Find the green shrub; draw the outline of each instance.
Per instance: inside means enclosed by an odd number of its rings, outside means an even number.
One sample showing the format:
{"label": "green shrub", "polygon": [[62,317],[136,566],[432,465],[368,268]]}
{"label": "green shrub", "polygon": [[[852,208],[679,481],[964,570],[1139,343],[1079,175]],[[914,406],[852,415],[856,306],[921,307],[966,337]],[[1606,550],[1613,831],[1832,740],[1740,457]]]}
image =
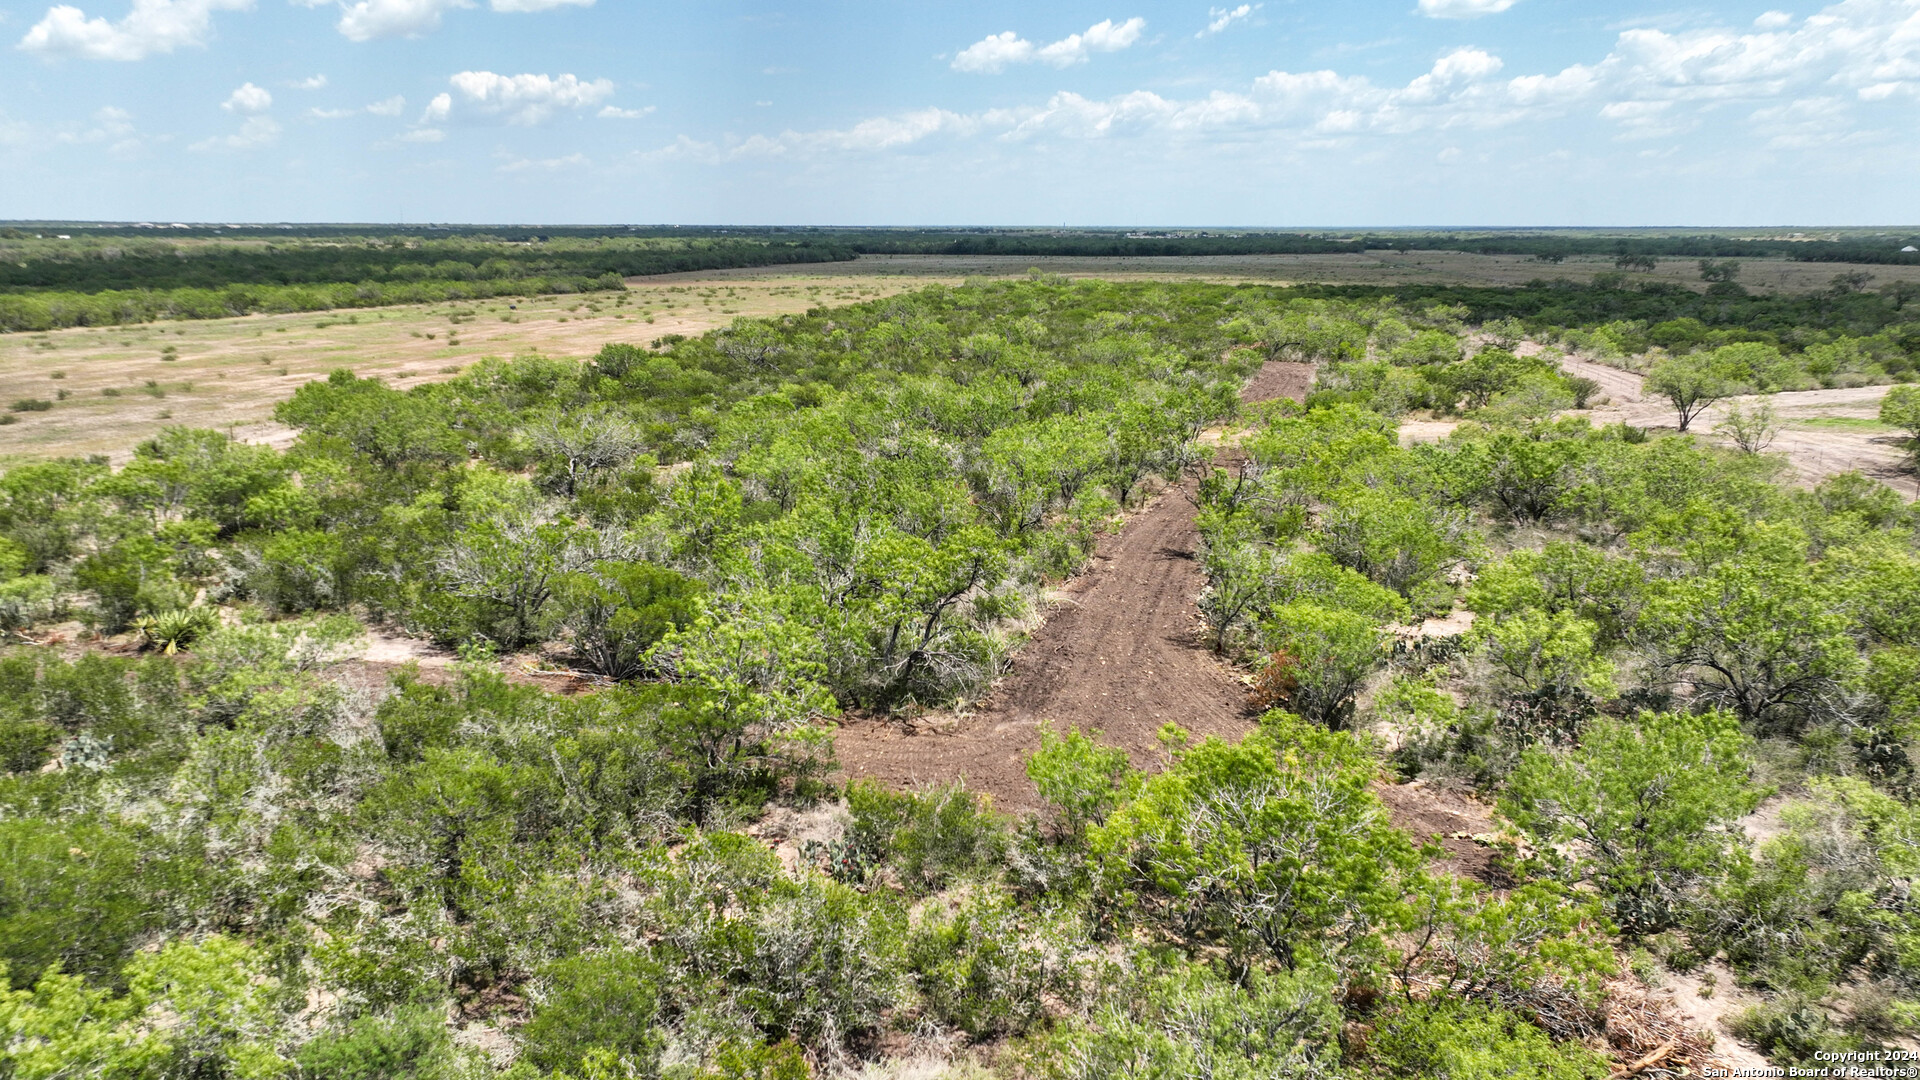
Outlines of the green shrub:
{"label": "green shrub", "polygon": [[346,560],[341,539],[327,532],[309,530],[296,530],[276,534],[262,544],[245,581],[249,592],[275,612],[286,614],[338,608],[349,600],[348,575],[342,571]]}
{"label": "green shrub", "polygon": [[1416,1002],[1386,1016],[1367,1041],[1367,1054],[1382,1075],[1401,1077],[1444,1077],[1448,1080],[1511,1080],[1520,1076],[1535,1080],[1603,1080],[1611,1070],[1606,1057],[1575,1043],[1557,1043],[1544,1032],[1511,1013],[1474,1004],[1433,1005]]}
{"label": "green shrub", "polygon": [[57,618],[62,609],[56,585],[50,577],[36,575],[0,581],[0,637],[30,629],[36,624]]}
{"label": "green shrub", "polygon": [[1106,1000],[1086,1018],[1074,1017],[1027,1045],[1020,1057],[1031,1074],[1049,1080],[1102,1080],[1121,1076],[1146,1080],[1187,1080],[1198,1076],[1220,1080],[1268,1080],[1340,1076],[1340,1010],[1333,998],[1333,980],[1329,972],[1313,970],[1290,973],[1250,972],[1242,986],[1223,980],[1203,966],[1191,966],[1120,981],[1109,987]]}
{"label": "green shrub", "polygon": [[990,893],[973,897],[950,916],[932,918],[917,928],[909,944],[908,961],[930,1014],[978,1039],[1023,1032],[1044,1018],[1049,998],[1076,997],[1075,946],[1064,923],[1020,910],[1007,898]]}
{"label": "green shrub", "polygon": [[1781,999],[1752,1006],[1727,1018],[1727,1028],[1736,1036],[1754,1045],[1773,1063],[1781,1066],[1815,1066],[1817,1052],[1862,1049],[1862,1040],[1840,1030],[1818,1005],[1801,997],[1790,995]]}
{"label": "green shrub", "polygon": [[152,538],[141,536],[99,552],[80,562],[74,572],[75,585],[93,594],[95,602],[90,618],[103,633],[116,633],[127,628],[140,613],[160,611],[187,606],[188,597],[174,579],[168,564],[167,551]]}
{"label": "green shrub", "polygon": [[58,823],[32,818],[0,819],[0,956],[18,987],[30,986],[41,973],[58,963],[66,973],[110,980],[141,935],[158,927],[158,914],[151,895],[164,886],[164,877],[135,839],[118,830],[83,821]]}
{"label": "green shrub", "polygon": [[594,361],[597,368],[603,375],[616,379],[622,378],[638,364],[644,364],[650,357],[649,353],[641,347],[624,343],[608,343],[596,354]]}
{"label": "green shrub", "polygon": [[920,795],[892,792],[875,783],[862,781],[849,786],[847,799],[854,818],[848,837],[858,848],[895,867],[903,883],[917,891],[938,891],[955,878],[996,868],[1003,863],[1010,838],[1005,825],[982,800],[959,784],[942,786]]}
{"label": "green shrub", "polygon": [[665,1041],[659,1026],[663,968],[643,951],[615,950],[610,952],[575,956],[554,963],[543,974],[544,996],[520,1034],[526,1060],[546,1071],[578,1070],[594,1049],[610,1051],[630,1067],[649,1072],[654,1068]]}
{"label": "green shrub", "polygon": [[553,602],[562,623],[572,635],[572,650],[586,669],[608,677],[623,680],[638,677],[646,672],[648,652],[665,636],[692,623],[705,587],[671,570],[649,564],[605,562],[591,572],[568,575],[555,582]]}
{"label": "green shrub", "polygon": [[435,1010],[422,1008],[357,1018],[304,1044],[294,1056],[303,1080],[439,1080],[453,1075],[454,1057],[444,1021]]}
{"label": "green shrub", "polygon": [[60,733],[53,725],[33,720],[0,718],[0,771],[15,773],[34,772],[46,764],[50,750],[59,741]]}
{"label": "green shrub", "polygon": [[1078,840],[1088,827],[1099,824],[1126,797],[1136,779],[1125,751],[1103,745],[1075,729],[1062,736],[1043,728],[1040,748],[1029,757],[1024,770],[1046,802],[1055,808],[1061,833]]}

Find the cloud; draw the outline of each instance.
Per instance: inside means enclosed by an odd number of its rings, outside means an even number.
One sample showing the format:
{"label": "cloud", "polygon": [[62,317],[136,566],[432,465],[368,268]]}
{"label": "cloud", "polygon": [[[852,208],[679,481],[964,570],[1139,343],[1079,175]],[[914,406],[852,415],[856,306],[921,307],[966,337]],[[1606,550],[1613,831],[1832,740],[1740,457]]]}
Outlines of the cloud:
{"label": "cloud", "polygon": [[435,96],[429,103],[421,119],[422,124],[434,124],[443,122],[450,117],[452,106],[452,98],[450,94],[444,92]]}
{"label": "cloud", "polygon": [[336,26],[339,32],[350,40],[360,42],[383,38],[419,36],[440,26],[443,13],[451,9],[472,7],[470,0],[361,0],[345,5],[343,0],[343,14]]}
{"label": "cloud", "polygon": [[127,156],[140,149],[143,143],[133,122],[133,114],[124,109],[109,106],[96,110],[91,116],[91,126],[75,130],[62,131],[55,136],[57,142],[74,145],[106,144],[110,153],[120,156]]}
{"label": "cloud", "polygon": [[1753,24],[1759,30],[1776,30],[1783,29],[1791,25],[1793,18],[1791,14],[1775,10],[1766,12],[1756,18]]}
{"label": "cloud", "polygon": [[522,158],[510,158],[498,168],[498,172],[509,173],[531,171],[557,171],[569,169],[580,169],[590,166],[591,162],[584,154],[574,153],[563,157],[537,160]]}
{"label": "cloud", "polygon": [[256,114],[264,112],[271,107],[273,99],[270,92],[248,81],[233,92],[221,107],[224,111],[246,114]]}
{"label": "cloud", "polygon": [[308,78],[294,81],[287,84],[290,88],[305,91],[313,91],[324,89],[328,84],[328,78],[323,74],[317,74]]}
{"label": "cloud", "polygon": [[865,120],[848,128],[753,136],[724,148],[685,139],[653,155],[714,163],[746,157],[774,157],[843,152],[866,153],[901,149],[939,137],[962,138],[985,135],[1012,142],[1057,138],[1084,140],[1152,136],[1179,138],[1272,132],[1319,140],[1463,128],[1493,128],[1530,116],[1563,113],[1592,90],[1592,70],[1575,67],[1555,75],[1497,79],[1504,62],[1480,49],[1458,49],[1439,58],[1428,71],[1399,87],[1380,87],[1365,77],[1329,71],[1301,72],[1272,71],[1238,91],[1215,91],[1198,99],[1179,100],[1141,89],[1101,100],[1066,91],[1052,96],[1044,104],[991,109],[972,115],[930,108]]}
{"label": "cloud", "polygon": [[54,6],[30,29],[17,45],[22,50],[54,56],[69,56],[100,60],[135,61],[156,53],[167,53],[184,46],[204,46],[212,31],[213,12],[251,10],[254,0],[135,0],[130,14],[114,23],[102,17],[88,18],[80,8],[64,4]]}
{"label": "cloud", "polygon": [[1757,134],[1767,138],[1769,147],[1775,149],[1808,149],[1847,140],[1854,134],[1846,122],[1846,103],[1840,98],[1829,95],[1819,95],[1754,110],[1749,119]]}
{"label": "cloud", "polygon": [[1209,8],[1209,21],[1206,27],[1194,36],[1200,38],[1222,32],[1235,22],[1245,19],[1264,5],[1256,3],[1243,3],[1234,8]]}
{"label": "cloud", "polygon": [[997,73],[1010,64],[1031,62],[1035,51],[1032,43],[1021,38],[1012,30],[990,36],[960,51],[950,65],[953,70],[981,74]]}
{"label": "cloud", "polygon": [[1519,0],[1419,0],[1418,7],[1420,13],[1430,18],[1451,19],[1470,19],[1505,12],[1516,4]]}
{"label": "cloud", "polygon": [[[450,82],[465,103],[482,116],[499,117],[512,124],[529,125],[545,122],[557,110],[585,108],[600,104],[613,94],[614,84],[605,78],[585,82],[571,74],[552,76],[541,74],[502,75],[485,71],[463,71],[451,77]],[[429,107],[429,120],[443,119],[451,114],[454,100],[443,93]]]}
{"label": "cloud", "polygon": [[625,109],[609,105],[600,110],[596,115],[602,119],[619,119],[626,120],[639,119],[648,115],[655,111],[655,106],[650,106],[640,109]]}
{"label": "cloud", "polygon": [[[317,7],[335,3],[343,11],[335,29],[349,39],[358,42],[397,37],[418,37],[439,28],[446,13],[458,9],[469,9],[476,6],[474,0],[291,0],[303,6]],[[503,13],[537,13],[564,7],[591,7],[595,0],[489,0],[492,11]]]}
{"label": "cloud", "polygon": [[269,116],[257,115],[248,118],[237,132],[231,135],[215,137],[193,144],[188,148],[194,151],[221,149],[241,151],[261,148],[275,143],[282,130],[279,124]]}
{"label": "cloud", "polygon": [[32,141],[32,130],[27,124],[10,119],[4,110],[0,110],[0,146],[26,145]]}
{"label": "cloud", "polygon": [[443,141],[445,137],[445,131],[434,128],[419,128],[404,133],[398,137],[401,141],[411,143],[435,143]]}
{"label": "cloud", "polygon": [[1077,33],[1044,46],[1037,46],[1012,31],[991,35],[959,52],[951,63],[952,70],[978,74],[995,74],[1014,64],[1041,62],[1063,68],[1086,62],[1092,53],[1121,51],[1139,41],[1146,24],[1144,18],[1134,17],[1118,24],[1109,19],[1093,25],[1083,33]]}
{"label": "cloud", "polygon": [[306,115],[313,119],[328,120],[342,119],[363,114],[386,117],[395,117],[401,115],[405,108],[406,102],[405,96],[396,96],[358,108],[335,108],[331,109],[315,108],[308,110]]}
{"label": "cloud", "polygon": [[941,109],[925,109],[884,117],[869,118],[845,129],[832,129],[806,132],[786,131],[777,136],[755,135],[725,147],[680,135],[673,144],[637,156],[647,160],[686,160],[713,165],[741,159],[766,159],[800,157],[821,153],[869,153],[906,148],[940,134],[967,135],[983,130],[988,121]]}

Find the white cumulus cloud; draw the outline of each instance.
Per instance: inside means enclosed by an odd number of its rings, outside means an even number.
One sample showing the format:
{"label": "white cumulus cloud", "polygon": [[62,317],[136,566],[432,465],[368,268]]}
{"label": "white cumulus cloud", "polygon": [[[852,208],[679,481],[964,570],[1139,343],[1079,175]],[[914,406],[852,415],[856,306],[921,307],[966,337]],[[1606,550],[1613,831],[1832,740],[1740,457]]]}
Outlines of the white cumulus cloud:
{"label": "white cumulus cloud", "polygon": [[361,42],[382,38],[417,36],[440,27],[443,12],[454,9],[472,7],[470,0],[358,0],[345,6],[337,27],[338,31],[350,40]]}
{"label": "white cumulus cloud", "polygon": [[167,53],[184,46],[203,46],[211,33],[213,12],[251,10],[254,0],[135,0],[129,14],[114,22],[102,17],[89,18],[82,9],[64,3],[53,7],[21,38],[18,47],[26,51],[99,60],[135,61],[156,53]]}
{"label": "white cumulus cloud", "polygon": [[[483,115],[505,118],[509,123],[527,125],[541,123],[558,110],[585,108],[600,104],[613,94],[614,84],[605,78],[585,82],[574,75],[521,74],[508,76],[486,71],[464,71],[451,77],[450,82],[462,101]],[[429,112],[443,118],[451,112],[453,100],[442,94],[430,107]]]}
{"label": "white cumulus cloud", "polygon": [[269,91],[248,81],[234,91],[221,106],[224,111],[246,114],[255,114],[264,112],[271,107],[273,100]]}
{"label": "white cumulus cloud", "polygon": [[294,81],[286,85],[293,89],[305,91],[313,91],[324,89],[328,84],[328,78],[323,74],[317,74],[307,78]]}
{"label": "white cumulus cloud", "polygon": [[231,135],[211,138],[191,145],[190,150],[203,151],[216,149],[245,150],[256,149],[273,144],[281,133],[281,126],[270,116],[256,115],[248,118],[237,132]]}
{"label": "white cumulus cloud", "polygon": [[[291,0],[297,4],[313,8],[336,3],[342,14],[335,27],[343,36],[358,42],[397,37],[418,37],[439,28],[446,13],[459,9],[469,9],[476,6],[474,0]],[[497,13],[537,13],[564,7],[590,7],[595,0],[490,0],[489,7]]]}
{"label": "white cumulus cloud", "polygon": [[57,141],[68,144],[86,144],[122,141],[135,135],[132,113],[117,107],[108,106],[95,111],[92,115],[93,126],[87,128],[60,132],[56,137]]}
{"label": "white cumulus cloud", "polygon": [[1243,3],[1233,8],[1209,8],[1209,21],[1206,27],[1194,36],[1203,37],[1222,32],[1235,22],[1245,19],[1264,5],[1257,3]]}
{"label": "white cumulus cloud", "polygon": [[[843,129],[758,135],[720,145],[683,138],[653,157],[718,163],[743,157],[879,151],[907,147],[939,136],[1009,140],[1197,137],[1249,144],[1259,140],[1308,149],[1421,134],[1442,135],[1471,159],[1484,151],[1460,142],[1461,132],[1596,121],[1622,140],[1652,140],[1724,124],[1726,115],[1747,115],[1750,130],[1770,150],[1798,150],[1877,139],[1891,145],[1910,137],[1911,102],[1920,98],[1920,0],[1841,0],[1804,19],[1763,19],[1760,27],[1713,27],[1672,30],[1641,26],[1622,30],[1602,56],[1555,71],[1508,73],[1501,57],[1480,48],[1459,48],[1438,57],[1427,71],[1397,86],[1331,70],[1268,73],[1243,86],[1178,99],[1142,89],[1101,99],[1061,92],[1042,102],[961,114],[935,108],[872,118]],[[987,71],[1040,60],[1040,49],[1009,32],[979,42],[953,62],[960,70]],[[1096,35],[1077,35],[1088,50]]]}
{"label": "white cumulus cloud", "polygon": [[1117,24],[1110,18],[1093,25],[1086,30],[1040,47],[1010,31],[991,35],[959,52],[951,63],[953,70],[979,74],[998,73],[1010,65],[1040,62],[1063,68],[1086,62],[1092,53],[1121,51],[1136,43],[1142,35],[1146,24],[1144,18],[1134,17]]}
{"label": "white cumulus cloud", "polygon": [[584,154],[574,153],[562,157],[547,159],[510,158],[498,168],[499,172],[507,173],[534,171],[559,171],[586,168],[592,163]]}
{"label": "white cumulus cloud", "polygon": [[1418,8],[1421,14],[1432,18],[1451,19],[1468,19],[1505,12],[1516,4],[1519,0],[1419,0]]}
{"label": "white cumulus cloud", "polygon": [[363,114],[386,117],[395,117],[401,115],[405,108],[406,100],[404,96],[397,95],[382,101],[372,103],[360,108],[312,108],[305,114],[310,118],[324,120],[337,120]]}
{"label": "white cumulus cloud", "polygon": [[650,106],[640,109],[626,109],[610,105],[603,107],[596,116],[603,119],[618,119],[629,120],[642,118],[655,111],[655,107]]}

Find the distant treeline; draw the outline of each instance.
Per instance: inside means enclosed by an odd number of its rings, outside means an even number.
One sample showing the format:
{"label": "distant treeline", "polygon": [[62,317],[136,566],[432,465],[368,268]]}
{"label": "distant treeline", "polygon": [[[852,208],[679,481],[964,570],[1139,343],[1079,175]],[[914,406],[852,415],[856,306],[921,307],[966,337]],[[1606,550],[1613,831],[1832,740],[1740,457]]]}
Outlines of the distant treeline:
{"label": "distant treeline", "polygon": [[1304,285],[1282,290],[1289,296],[1319,299],[1364,301],[1392,297],[1405,304],[1460,307],[1464,321],[1476,325],[1499,319],[1518,319],[1534,326],[1587,327],[1624,320],[1653,324],[1688,318],[1707,326],[1778,335],[1815,330],[1866,336],[1890,330],[1908,341],[1908,350],[1920,352],[1920,295],[1910,286],[1896,285],[1880,292],[1841,290],[1802,294],[1750,294],[1736,285],[1716,285],[1703,293],[1668,283],[1642,280],[1635,288],[1620,287],[1612,281],[1588,284],[1564,280],[1535,282],[1523,287],[1419,285]]}
{"label": "distant treeline", "polygon": [[943,229],[920,232],[856,232],[839,235],[835,239],[859,254],[897,255],[908,254],[971,256],[989,255],[1014,256],[1140,257],[1145,256],[1238,256],[1268,254],[1327,254],[1352,253],[1363,249],[1363,245],[1351,239],[1294,233],[1147,235],[1112,232],[1068,233],[1011,232],[957,233]]}
{"label": "distant treeline", "polygon": [[1549,259],[1577,256],[1679,258],[1780,258],[1810,262],[1854,262],[1876,264],[1920,264],[1920,252],[1901,252],[1906,245],[1920,247],[1920,236],[1849,238],[1832,240],[1748,239],[1716,235],[1620,236],[1569,234],[1393,234],[1370,234],[1359,238],[1366,248],[1374,249],[1455,251],[1477,254],[1521,255]]}
{"label": "distant treeline", "polygon": [[857,232],[837,234],[835,239],[859,254],[903,254],[1115,257],[1354,253],[1367,250],[1448,251],[1490,255],[1520,255],[1552,260],[1575,256],[1678,258],[1786,258],[1800,261],[1887,264],[1920,264],[1920,252],[1901,252],[1902,246],[1920,246],[1920,236],[1880,240],[1850,239],[1834,241],[1754,240],[1711,235],[1631,236],[1536,234],[1385,233],[1340,235],[1293,233],[1195,234],[1056,233],[967,233],[932,230],[923,232]]}
{"label": "distant treeline", "polygon": [[[1784,258],[1798,261],[1920,265],[1920,252],[1902,252],[1904,246],[1920,247],[1920,234],[1844,232],[1825,239],[1732,236],[1714,233],[1607,232],[1571,230],[1275,230],[1134,229],[724,227],[618,226],[264,226],[164,229],[87,225],[22,225],[0,228],[0,242],[65,231],[93,249],[116,239],[138,246],[171,246],[178,241],[275,241],[272,249],[204,245],[199,251],[248,252],[231,273],[293,273],[306,266],[319,277],[230,276],[220,281],[181,281],[180,287],[242,281],[285,283],[320,280],[361,280],[402,266],[445,259],[479,265],[496,259],[537,265],[529,273],[610,272],[632,275],[700,269],[845,259],[857,254],[882,254],[1119,257],[1345,253],[1369,250],[1423,250],[1540,257],[1642,257],[1688,259]],[[78,281],[18,281],[0,276],[0,290],[13,284],[86,290]],[[311,261],[311,244],[327,244],[332,256]],[[216,271],[222,258],[202,264],[201,273]]]}
{"label": "distant treeline", "polygon": [[289,313],[484,299],[492,297],[574,293],[623,289],[622,276],[610,274],[599,277],[557,278],[532,277],[464,282],[434,281],[407,283],[345,283],[310,285],[231,285],[217,289],[117,290],[94,293],[62,292],[0,293],[0,332],[34,332],[73,327],[136,324],[165,319],[217,319],[253,314]]}
{"label": "distant treeline", "polygon": [[862,254],[884,254],[1118,257],[1339,254],[1370,250],[1453,251],[1473,254],[1530,256],[1550,260],[1578,256],[1612,258],[1635,257],[1690,259],[1786,258],[1798,261],[1920,265],[1920,252],[1901,252],[1904,246],[1920,247],[1920,235],[1849,235],[1831,240],[1744,238],[1713,234],[1622,234],[1523,231],[1227,232],[1200,230],[1033,230],[1011,229],[839,230],[769,229],[757,235],[811,240]]}
{"label": "distant treeline", "polygon": [[[87,236],[70,250],[38,244],[13,253],[0,250],[0,292],[52,291],[86,293],[120,290],[220,289],[230,285],[267,286],[334,284],[408,285],[426,282],[502,283],[552,279],[579,280],[848,259],[853,255],[844,248],[807,241],[797,243],[715,238],[570,240],[522,243],[477,238],[421,241],[397,236],[348,242],[305,241],[279,245],[202,243],[190,244],[135,240],[122,245]],[[521,283],[513,291],[529,291]]]}

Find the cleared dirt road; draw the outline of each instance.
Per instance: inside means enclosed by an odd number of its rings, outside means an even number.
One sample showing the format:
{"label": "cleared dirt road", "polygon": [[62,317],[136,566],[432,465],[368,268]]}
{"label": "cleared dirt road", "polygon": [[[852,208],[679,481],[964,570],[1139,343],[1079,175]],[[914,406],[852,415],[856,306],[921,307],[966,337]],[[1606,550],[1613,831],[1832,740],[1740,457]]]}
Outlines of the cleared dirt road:
{"label": "cleared dirt road", "polygon": [[[976,712],[966,715],[934,715],[908,726],[895,719],[852,720],[840,727],[837,754],[846,772],[908,789],[958,779],[1009,811],[1036,809],[1037,795],[1024,773],[1024,759],[1039,746],[1041,725],[1102,731],[1101,741],[1124,749],[1139,767],[1160,762],[1159,729],[1175,723],[1196,736],[1238,737],[1254,727],[1244,708],[1248,690],[1235,673],[1206,649],[1195,600],[1204,586],[1190,485],[1166,490],[1101,544],[1088,570],[1068,584],[1062,600],[1016,658],[1011,670]],[[1247,401],[1303,397],[1312,377],[1311,365],[1273,363],[1261,369],[1242,394]]]}

